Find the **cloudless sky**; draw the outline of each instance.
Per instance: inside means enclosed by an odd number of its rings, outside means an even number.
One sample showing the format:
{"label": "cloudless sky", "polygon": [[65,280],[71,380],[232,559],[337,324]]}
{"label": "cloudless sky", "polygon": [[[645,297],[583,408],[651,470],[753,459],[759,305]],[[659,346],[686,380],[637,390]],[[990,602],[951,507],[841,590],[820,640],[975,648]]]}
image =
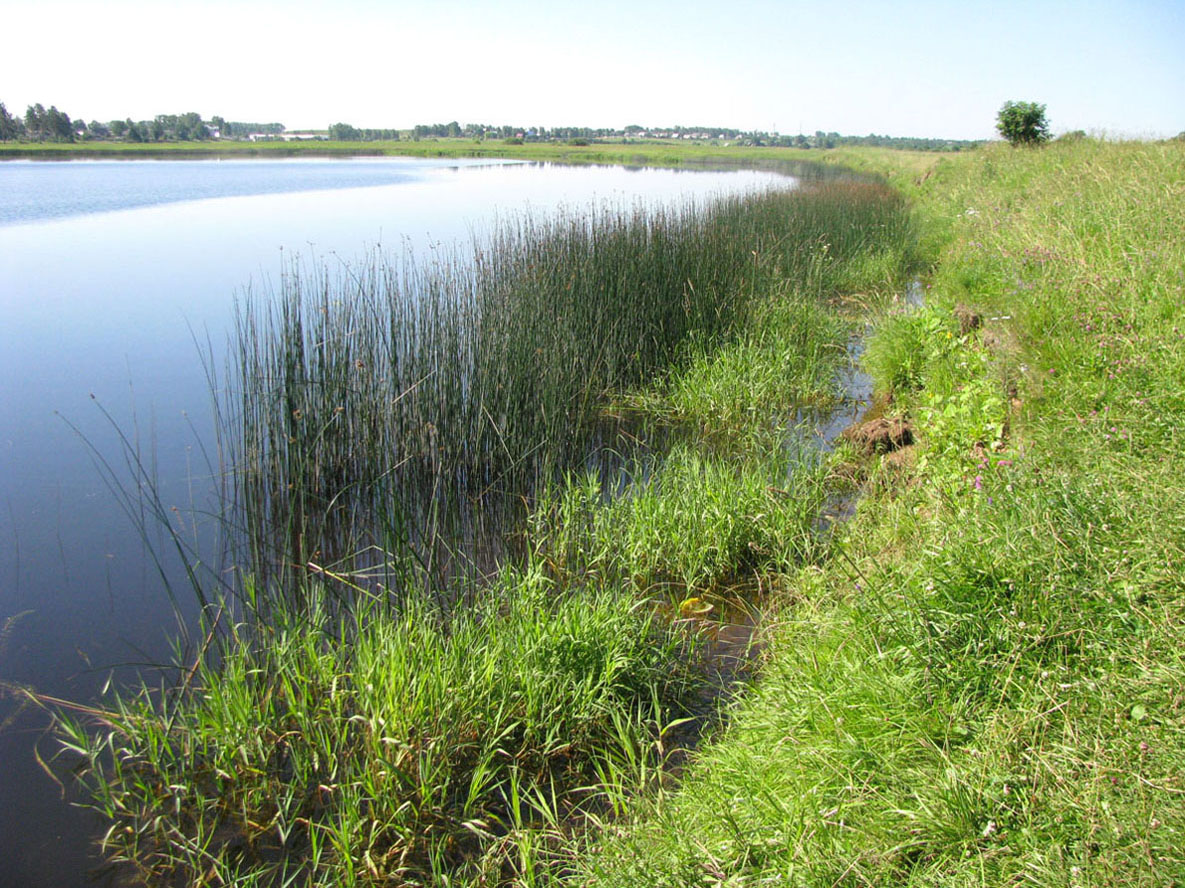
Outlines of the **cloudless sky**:
{"label": "cloudless sky", "polygon": [[790,133],[822,131],[973,139],[993,137],[996,111],[1007,99],[1044,102],[1054,132],[1078,129],[1129,137],[1164,137],[1185,130],[1185,0],[1115,2],[1032,0],[814,0],[679,0],[102,0],[5,0],[1,14],[0,99],[16,115],[36,101],[89,121],[188,112],[252,122],[282,121],[289,129],[324,128],[335,122],[378,128],[441,122],[594,127],[701,125]]}

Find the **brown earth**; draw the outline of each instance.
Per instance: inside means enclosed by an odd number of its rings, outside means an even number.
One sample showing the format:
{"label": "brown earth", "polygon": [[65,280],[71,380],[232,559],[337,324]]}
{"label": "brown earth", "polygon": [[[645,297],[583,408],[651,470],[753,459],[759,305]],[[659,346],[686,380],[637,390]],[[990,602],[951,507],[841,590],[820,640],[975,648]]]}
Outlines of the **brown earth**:
{"label": "brown earth", "polygon": [[914,439],[912,423],[905,417],[886,418],[878,417],[852,425],[842,433],[842,437],[867,455],[890,453],[912,444]]}

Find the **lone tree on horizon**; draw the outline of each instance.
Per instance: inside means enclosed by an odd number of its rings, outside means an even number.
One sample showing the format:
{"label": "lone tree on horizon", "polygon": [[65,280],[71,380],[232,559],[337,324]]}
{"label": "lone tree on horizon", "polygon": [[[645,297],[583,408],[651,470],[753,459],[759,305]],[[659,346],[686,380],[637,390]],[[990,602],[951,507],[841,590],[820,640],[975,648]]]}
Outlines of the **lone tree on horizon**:
{"label": "lone tree on horizon", "polygon": [[1049,127],[1045,114],[1046,105],[1033,102],[1006,101],[997,115],[997,131],[1013,145],[1038,145],[1050,139]]}

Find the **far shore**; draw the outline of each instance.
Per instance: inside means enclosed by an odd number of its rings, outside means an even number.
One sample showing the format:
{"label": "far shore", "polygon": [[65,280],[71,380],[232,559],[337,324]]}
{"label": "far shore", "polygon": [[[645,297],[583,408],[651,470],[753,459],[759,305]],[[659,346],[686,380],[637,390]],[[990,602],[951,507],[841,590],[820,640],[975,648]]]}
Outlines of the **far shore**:
{"label": "far shore", "polygon": [[[442,139],[352,142],[242,142],[238,141],[141,143],[111,142],[43,143],[0,143],[0,160],[161,159],[368,157],[396,156],[422,158],[503,159],[580,164],[680,167],[770,167],[804,161],[835,163],[869,172],[896,173],[905,168],[918,175],[932,168],[947,152],[859,148],[812,149],[693,143],[673,139],[577,144],[558,142],[507,143],[500,140]],[[894,156],[892,164],[875,162],[881,154]]]}

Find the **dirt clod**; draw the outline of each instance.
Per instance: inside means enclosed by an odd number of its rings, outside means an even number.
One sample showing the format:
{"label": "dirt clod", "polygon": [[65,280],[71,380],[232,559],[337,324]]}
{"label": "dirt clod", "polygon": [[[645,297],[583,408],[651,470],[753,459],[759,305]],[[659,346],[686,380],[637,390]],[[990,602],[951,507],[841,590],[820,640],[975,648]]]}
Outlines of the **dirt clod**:
{"label": "dirt clod", "polygon": [[960,335],[965,335],[980,328],[983,323],[983,318],[979,313],[969,306],[961,303],[954,308],[954,314],[959,323]]}
{"label": "dirt clod", "polygon": [[903,417],[886,418],[878,417],[854,425],[843,431],[843,437],[866,454],[889,453],[900,449],[913,443],[913,427],[909,420]]}

